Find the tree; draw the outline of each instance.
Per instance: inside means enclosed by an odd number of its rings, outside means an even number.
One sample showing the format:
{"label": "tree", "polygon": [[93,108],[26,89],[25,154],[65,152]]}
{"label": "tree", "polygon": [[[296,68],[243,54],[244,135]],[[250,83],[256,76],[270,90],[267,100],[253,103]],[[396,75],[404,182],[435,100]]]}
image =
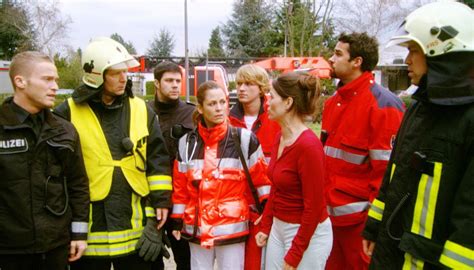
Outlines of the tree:
{"label": "tree", "polygon": [[366,32],[370,35],[375,36],[382,42],[388,38],[387,34],[389,34],[396,29],[407,15],[418,7],[434,0],[407,0],[403,1],[395,0],[370,0],[353,2],[349,0],[338,1],[337,12],[339,16],[335,18],[335,22],[338,27],[336,28],[341,32]]}
{"label": "tree", "polygon": [[472,9],[474,9],[474,0],[463,0],[459,1],[467,5]]}
{"label": "tree", "polygon": [[266,33],[270,45],[266,49],[272,51],[271,55],[309,56],[324,55],[327,50],[327,46],[333,46],[334,34],[331,17],[334,5],[334,0],[326,0],[320,1],[318,5],[315,0],[288,0],[281,3],[275,13],[276,14],[272,24],[272,30]]}
{"label": "tree", "polygon": [[222,40],[220,35],[220,31],[219,27],[217,27],[212,30],[211,36],[209,42],[208,56],[211,57],[224,57],[225,55],[224,51],[222,47]]}
{"label": "tree", "polygon": [[130,54],[137,54],[136,50],[134,46],[131,41],[125,41],[122,36],[117,33],[113,33],[110,37],[112,39],[118,42],[124,46]]}
{"label": "tree", "polygon": [[69,89],[73,89],[77,87],[81,84],[82,79],[83,71],[81,63],[81,50],[79,49],[76,51],[70,49],[67,53],[68,57],[63,57],[58,54],[54,55],[54,61],[58,71],[59,78],[59,82],[58,84],[60,88]]}
{"label": "tree", "polygon": [[269,44],[268,36],[267,32],[271,30],[273,6],[269,3],[262,0],[236,0],[233,5],[233,12],[231,18],[223,25],[222,30],[225,40],[226,49],[230,56],[237,57],[256,57],[267,56],[267,47]]}
{"label": "tree", "polygon": [[147,51],[147,55],[154,57],[169,57],[174,49],[175,43],[174,36],[167,29],[163,28],[160,31],[159,35],[154,37],[152,43],[151,41],[150,47]]}
{"label": "tree", "polygon": [[29,18],[27,9],[24,5],[17,1],[11,2],[3,2],[0,6],[0,58],[3,59],[10,60],[16,53],[28,50],[31,50],[35,48],[35,34],[32,23]]}
{"label": "tree", "polygon": [[60,5],[59,0],[45,0],[41,1],[28,1],[32,21],[34,25],[35,39],[38,49],[52,57],[57,53],[61,51],[67,51],[68,47],[67,42],[69,26],[72,22],[72,19],[68,16],[62,16],[60,10]]}

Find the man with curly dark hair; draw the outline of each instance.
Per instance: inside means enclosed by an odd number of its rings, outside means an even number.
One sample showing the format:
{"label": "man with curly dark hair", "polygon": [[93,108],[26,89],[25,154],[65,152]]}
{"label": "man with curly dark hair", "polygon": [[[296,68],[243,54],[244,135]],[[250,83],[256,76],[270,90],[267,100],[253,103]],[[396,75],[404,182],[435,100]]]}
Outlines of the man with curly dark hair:
{"label": "man with curly dark hair", "polygon": [[338,89],[335,95],[326,101],[323,113],[321,138],[323,143],[326,157],[326,178],[325,191],[329,214],[332,223],[334,236],[333,248],[325,269],[367,269],[370,258],[363,253],[361,232],[364,226],[370,204],[377,194],[380,183],[389,159],[392,147],[392,140],[396,134],[402,118],[404,109],[401,100],[389,91],[376,83],[372,74],[378,60],[378,41],[365,33],[354,33],[348,34],[342,33],[339,38],[332,57],[328,60],[332,66],[333,77],[339,79]]}

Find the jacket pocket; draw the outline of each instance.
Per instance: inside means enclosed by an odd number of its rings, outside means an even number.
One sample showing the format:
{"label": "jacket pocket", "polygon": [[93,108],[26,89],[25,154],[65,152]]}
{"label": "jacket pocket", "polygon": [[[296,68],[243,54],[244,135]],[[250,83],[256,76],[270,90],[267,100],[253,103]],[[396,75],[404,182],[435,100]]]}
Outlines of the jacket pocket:
{"label": "jacket pocket", "polygon": [[67,180],[62,171],[62,167],[57,164],[50,164],[47,169],[46,174],[46,179],[44,183],[44,207],[52,214],[56,216],[62,216],[67,210],[69,202],[69,198],[67,188]]}

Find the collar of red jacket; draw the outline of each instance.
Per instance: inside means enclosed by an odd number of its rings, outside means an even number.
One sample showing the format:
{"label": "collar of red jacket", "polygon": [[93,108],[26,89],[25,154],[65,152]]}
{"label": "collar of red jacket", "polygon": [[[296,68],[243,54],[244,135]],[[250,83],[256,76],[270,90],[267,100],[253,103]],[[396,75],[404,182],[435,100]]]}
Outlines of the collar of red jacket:
{"label": "collar of red jacket", "polygon": [[[238,100],[237,103],[233,106],[232,107],[230,111],[230,117],[233,117],[242,121],[244,121],[244,117],[245,115],[244,111],[243,106]],[[260,98],[261,102],[261,105],[259,111],[258,117],[259,117],[264,113],[268,111],[268,105],[267,103],[268,97],[269,96],[265,95],[264,96]]]}
{"label": "collar of red jacket", "polygon": [[364,72],[361,76],[345,85],[340,86],[337,90],[337,92],[343,99],[347,99],[351,98],[361,91],[367,91],[371,86],[374,82],[374,80],[373,76],[371,72]]}
{"label": "collar of red jacket", "polygon": [[227,131],[227,127],[228,125],[227,121],[224,121],[224,122],[211,128],[207,128],[201,121],[198,126],[198,130],[199,134],[203,140],[205,145],[212,145],[218,142],[223,139]]}

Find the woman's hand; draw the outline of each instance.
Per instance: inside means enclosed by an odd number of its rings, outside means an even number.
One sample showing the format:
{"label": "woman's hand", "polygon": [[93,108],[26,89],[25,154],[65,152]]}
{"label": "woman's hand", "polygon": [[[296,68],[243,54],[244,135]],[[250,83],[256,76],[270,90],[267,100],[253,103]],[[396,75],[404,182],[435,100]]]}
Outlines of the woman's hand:
{"label": "woman's hand", "polygon": [[255,237],[256,242],[257,246],[262,247],[264,247],[267,243],[268,235],[262,232],[258,232]]}
{"label": "woman's hand", "polygon": [[363,239],[362,241],[363,247],[363,251],[367,256],[371,257],[375,246],[375,242],[369,240]]}
{"label": "woman's hand", "polygon": [[179,241],[181,237],[181,232],[178,230],[173,230],[172,233],[175,238],[175,239]]}
{"label": "woman's hand", "polygon": [[296,268],[291,266],[284,261],[283,268],[283,270],[296,270]]}

